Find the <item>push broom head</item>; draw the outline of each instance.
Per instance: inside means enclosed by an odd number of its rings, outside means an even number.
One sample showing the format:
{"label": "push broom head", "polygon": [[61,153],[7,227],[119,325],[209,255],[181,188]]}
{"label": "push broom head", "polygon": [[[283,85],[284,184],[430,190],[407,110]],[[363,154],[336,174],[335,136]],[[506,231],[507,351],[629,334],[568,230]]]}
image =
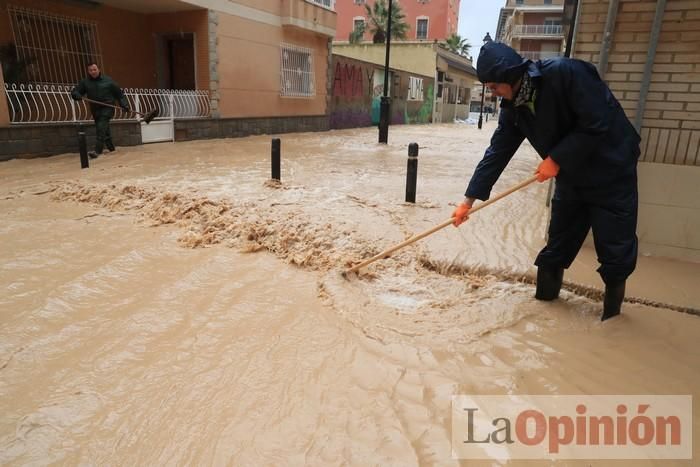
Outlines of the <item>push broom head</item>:
{"label": "push broom head", "polygon": [[143,114],[143,119],[146,124],[149,124],[152,120],[158,116],[158,109],[155,109]]}

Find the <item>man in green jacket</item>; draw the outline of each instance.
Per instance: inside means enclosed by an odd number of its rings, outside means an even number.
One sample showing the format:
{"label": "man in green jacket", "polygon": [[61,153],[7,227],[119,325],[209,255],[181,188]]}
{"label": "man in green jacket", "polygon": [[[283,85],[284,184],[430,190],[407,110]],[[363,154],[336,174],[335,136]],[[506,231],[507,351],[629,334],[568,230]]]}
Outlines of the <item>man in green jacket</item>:
{"label": "man in green jacket", "polygon": [[[121,88],[108,76],[102,74],[97,64],[91,63],[87,66],[88,76],[79,82],[71,92],[71,97],[78,102],[84,96],[92,100],[112,105],[116,100],[124,111],[129,111],[128,103]],[[111,135],[109,123],[114,114],[114,108],[91,103],[90,107],[96,126],[96,137],[95,150],[88,153],[91,159],[100,156],[105,146],[111,152],[115,150]]]}

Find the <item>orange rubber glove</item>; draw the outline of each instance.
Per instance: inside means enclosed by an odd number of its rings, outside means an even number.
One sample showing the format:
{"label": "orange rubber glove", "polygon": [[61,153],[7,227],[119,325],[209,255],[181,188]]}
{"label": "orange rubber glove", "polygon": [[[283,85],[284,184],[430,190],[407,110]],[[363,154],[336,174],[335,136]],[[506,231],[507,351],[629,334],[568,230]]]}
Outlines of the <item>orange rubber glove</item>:
{"label": "orange rubber glove", "polygon": [[452,215],[453,219],[454,219],[453,224],[456,228],[457,227],[468,219],[468,214],[471,207],[466,202],[462,202],[457,206]]}
{"label": "orange rubber glove", "polygon": [[538,167],[535,173],[536,173],[538,182],[543,182],[547,180],[556,176],[560,170],[560,166],[549,156],[541,162]]}

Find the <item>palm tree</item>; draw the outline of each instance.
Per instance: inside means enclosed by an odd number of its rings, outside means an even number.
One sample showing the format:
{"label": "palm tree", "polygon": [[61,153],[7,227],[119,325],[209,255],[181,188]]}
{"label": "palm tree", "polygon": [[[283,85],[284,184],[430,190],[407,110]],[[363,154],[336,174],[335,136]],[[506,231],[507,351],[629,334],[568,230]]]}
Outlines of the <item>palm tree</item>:
{"label": "palm tree", "polygon": [[457,34],[453,33],[445,40],[444,46],[449,50],[462,56],[467,56],[471,47],[471,46],[466,39]]}
{"label": "palm tree", "polygon": [[[370,25],[369,29],[373,36],[373,43],[384,43],[386,39],[386,30],[388,14],[388,5],[386,0],[376,0],[372,7],[366,4],[365,5],[366,12],[369,19]],[[409,26],[405,21],[405,16],[399,4],[398,0],[392,0],[391,35],[392,39],[405,39]]]}

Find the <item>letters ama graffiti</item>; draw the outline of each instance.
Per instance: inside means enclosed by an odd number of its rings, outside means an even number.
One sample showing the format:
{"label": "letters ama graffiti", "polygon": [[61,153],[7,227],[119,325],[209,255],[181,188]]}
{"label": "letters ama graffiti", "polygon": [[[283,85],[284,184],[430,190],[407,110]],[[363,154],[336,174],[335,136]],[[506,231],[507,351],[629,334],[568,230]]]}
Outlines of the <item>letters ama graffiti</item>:
{"label": "letters ama graffiti", "polygon": [[334,77],[333,96],[341,96],[347,98],[359,98],[363,96],[363,77],[362,68],[352,65],[337,63],[335,68]]}

